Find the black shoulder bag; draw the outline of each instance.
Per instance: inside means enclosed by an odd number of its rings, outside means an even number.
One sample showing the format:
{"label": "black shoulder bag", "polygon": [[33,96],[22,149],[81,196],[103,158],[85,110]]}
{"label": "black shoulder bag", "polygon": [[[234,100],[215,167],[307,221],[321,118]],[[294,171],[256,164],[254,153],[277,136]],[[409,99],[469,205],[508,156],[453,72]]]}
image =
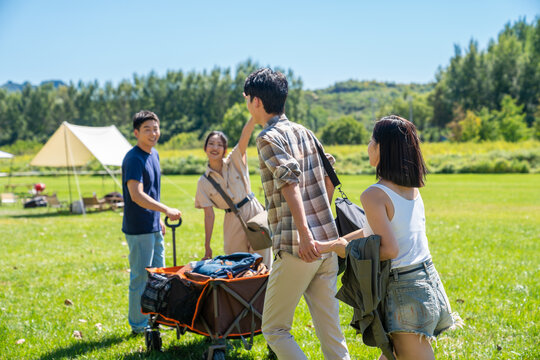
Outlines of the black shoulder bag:
{"label": "black shoulder bag", "polygon": [[[367,220],[364,210],[359,206],[351,202],[341,188],[341,184],[332,166],[326,156],[322,148],[316,140],[315,142],[316,146],[326,172],[335,188],[340,192],[341,197],[336,197],[335,201],[336,217],[335,221],[339,235],[343,236],[351,232],[365,227]],[[344,271],[344,259],[338,257],[339,265],[339,269],[338,274]]]}
{"label": "black shoulder bag", "polygon": [[321,146],[316,142],[315,142],[320,157],[327,174],[335,188],[339,191],[342,197],[337,197],[335,200],[336,214],[336,223],[339,235],[342,236],[354,231],[362,228],[366,225],[367,221],[364,210],[357,205],[351,202],[341,188],[341,184],[332,166],[326,156]]}

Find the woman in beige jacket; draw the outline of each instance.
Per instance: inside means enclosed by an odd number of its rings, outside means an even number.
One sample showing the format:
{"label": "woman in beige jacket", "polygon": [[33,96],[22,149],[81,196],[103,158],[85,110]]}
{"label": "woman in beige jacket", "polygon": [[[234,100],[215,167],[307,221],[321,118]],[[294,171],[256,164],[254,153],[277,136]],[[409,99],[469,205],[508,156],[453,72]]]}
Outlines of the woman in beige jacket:
{"label": "woman in beige jacket", "polygon": [[254,251],[250,245],[241,223],[234,212],[230,210],[226,202],[205,176],[211,176],[235,203],[241,217],[246,221],[263,211],[263,207],[251,191],[246,150],[255,125],[251,118],[244,127],[238,143],[226,157],[228,141],[226,135],[219,131],[212,131],[205,140],[204,150],[208,158],[208,165],[204,175],[200,177],[198,181],[195,202],[195,208],[203,208],[205,216],[204,220],[205,226],[205,254],[203,259],[213,258],[213,253],[210,243],[213,231],[215,219],[214,207],[226,211],[224,219],[224,251],[226,255],[236,252],[255,252],[263,256],[263,261],[270,269],[272,262],[272,253],[271,248]]}

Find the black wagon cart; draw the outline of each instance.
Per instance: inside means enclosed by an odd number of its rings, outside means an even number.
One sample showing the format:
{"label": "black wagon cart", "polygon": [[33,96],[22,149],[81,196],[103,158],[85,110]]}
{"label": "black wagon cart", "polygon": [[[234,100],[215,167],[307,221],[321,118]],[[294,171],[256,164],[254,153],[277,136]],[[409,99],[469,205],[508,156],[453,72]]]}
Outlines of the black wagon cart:
{"label": "black wagon cart", "polygon": [[150,316],[149,325],[144,333],[147,350],[161,350],[162,345],[159,324],[175,328],[178,340],[187,331],[208,337],[211,343],[203,357],[208,360],[225,359],[227,339],[241,339],[245,348],[251,349],[254,336],[261,334],[262,312],[269,273],[260,261],[237,277],[227,278],[215,278],[193,272],[189,265],[176,266],[175,228],[181,224],[170,225],[166,218],[166,225],[173,228],[173,245],[175,266],[163,268],[147,268],[148,278],[145,290],[141,299],[142,312]]}

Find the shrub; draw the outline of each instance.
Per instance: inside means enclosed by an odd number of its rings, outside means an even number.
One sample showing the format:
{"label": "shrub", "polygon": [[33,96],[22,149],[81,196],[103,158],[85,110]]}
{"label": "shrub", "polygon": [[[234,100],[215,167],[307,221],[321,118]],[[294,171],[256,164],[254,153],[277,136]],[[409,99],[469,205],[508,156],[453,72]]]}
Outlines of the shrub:
{"label": "shrub", "polygon": [[162,173],[165,175],[192,175],[201,174],[201,175],[205,172],[207,164],[207,160],[202,158],[197,158],[191,155],[187,157],[183,158],[174,158],[162,159],[161,162]]}
{"label": "shrub", "polygon": [[1,150],[16,155],[35,154],[43,147],[43,143],[35,140],[17,140],[16,142],[10,145],[3,146]]}
{"label": "shrub", "polygon": [[[227,110],[223,118],[223,131],[227,136],[229,140],[229,144],[233,146],[237,143],[240,138],[243,128],[247,121],[249,120],[250,116],[249,112],[246,107],[244,103],[239,104],[235,104]],[[252,133],[250,140],[254,138],[254,134]]]}
{"label": "shrub", "polygon": [[321,141],[325,144],[361,144],[369,142],[369,134],[363,125],[352,117],[350,116],[346,116],[327,124],[321,131]]}
{"label": "shrub", "polygon": [[202,140],[199,140],[199,134],[196,132],[186,132],[180,133],[175,135],[168,141],[158,148],[165,150],[190,149],[197,148],[202,148],[203,146]]}
{"label": "shrub", "polygon": [[428,168],[431,173],[442,173],[446,174],[453,173],[525,173],[534,172],[536,167],[534,162],[526,159],[536,159],[537,154],[529,154],[526,155],[500,151],[496,150],[486,154],[482,154],[466,156],[452,155],[445,155],[435,156],[428,159]]}

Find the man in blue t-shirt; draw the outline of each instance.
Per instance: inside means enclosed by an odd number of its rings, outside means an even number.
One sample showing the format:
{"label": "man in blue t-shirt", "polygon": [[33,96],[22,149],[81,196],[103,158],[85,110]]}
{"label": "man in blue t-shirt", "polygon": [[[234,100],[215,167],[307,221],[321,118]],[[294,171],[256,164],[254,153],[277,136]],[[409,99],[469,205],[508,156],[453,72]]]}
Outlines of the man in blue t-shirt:
{"label": "man in blue t-shirt", "polygon": [[152,112],[143,110],[134,115],[133,121],[134,135],[137,139],[137,144],[124,157],[122,167],[122,181],[124,201],[124,213],[122,229],[125,235],[129,248],[130,278],[129,293],[129,309],[128,318],[133,334],[138,334],[143,332],[148,323],[148,316],[141,314],[140,299],[145,287],[147,277],[145,267],[165,267],[164,244],[165,225],[160,216],[160,212],[165,214],[171,220],[177,220],[181,217],[181,213],[178,209],[168,207],[160,202],[160,187],[161,173],[158,152],[154,148],[160,136],[159,118]]}

